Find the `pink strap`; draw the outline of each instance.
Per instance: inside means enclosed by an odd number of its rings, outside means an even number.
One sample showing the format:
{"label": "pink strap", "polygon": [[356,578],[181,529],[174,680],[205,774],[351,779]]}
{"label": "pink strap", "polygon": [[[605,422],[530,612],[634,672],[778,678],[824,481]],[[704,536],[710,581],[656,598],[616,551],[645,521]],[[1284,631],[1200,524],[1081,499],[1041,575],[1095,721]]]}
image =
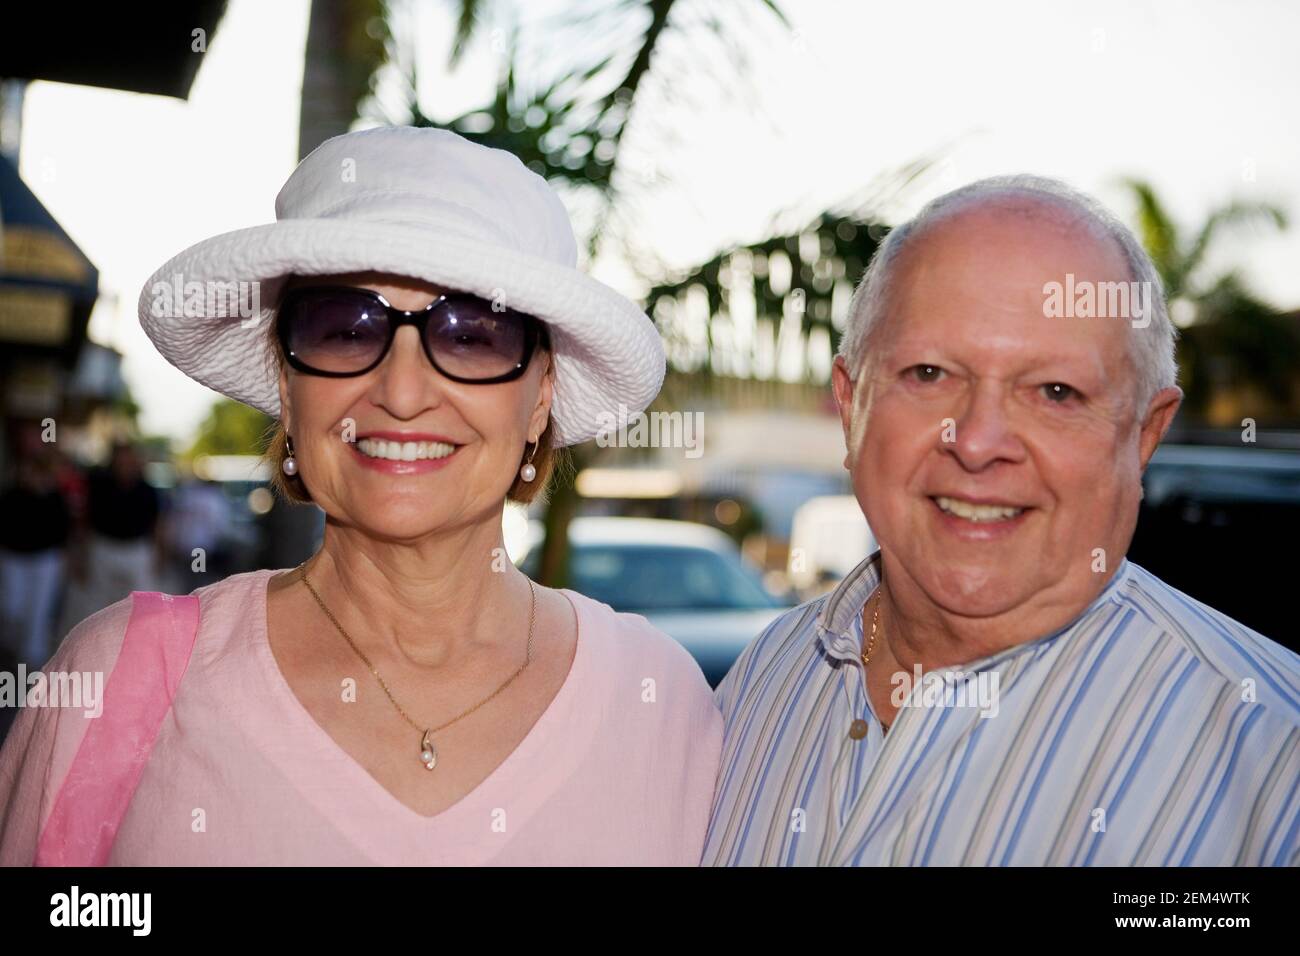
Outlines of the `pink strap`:
{"label": "pink strap", "polygon": [[106,862],[118,829],[189,662],[199,623],[199,599],[192,595],[178,596],[157,592],[134,591],[132,595],[132,610],[120,654],[105,686],[102,713],[90,723],[39,840],[34,864],[38,866],[103,866]]}

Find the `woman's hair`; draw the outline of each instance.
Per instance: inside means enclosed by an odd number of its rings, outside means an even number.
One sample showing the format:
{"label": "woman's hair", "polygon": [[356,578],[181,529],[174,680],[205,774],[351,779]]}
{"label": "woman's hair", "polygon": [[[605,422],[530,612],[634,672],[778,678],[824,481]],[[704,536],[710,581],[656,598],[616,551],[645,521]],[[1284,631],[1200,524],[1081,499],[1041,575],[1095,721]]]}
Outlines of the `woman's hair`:
{"label": "woman's hair", "polygon": [[[285,428],[277,419],[268,430],[269,441],[264,456],[271,469],[270,483],[273,490],[280,498],[300,505],[314,502],[302,478],[301,470],[293,476],[286,475],[282,466],[288,455]],[[526,482],[517,474],[507,494],[507,499],[522,504],[530,503],[545,491],[548,481],[565,454],[563,449],[552,446],[553,421],[548,418],[548,423],[539,437],[536,451],[531,460],[536,472],[533,482]],[[267,324],[273,351],[280,369],[285,366],[285,359],[276,330],[274,319]],[[550,338],[543,323],[537,349],[549,353],[551,349]],[[528,460],[528,452],[533,449],[530,442],[522,452],[516,471]]]}

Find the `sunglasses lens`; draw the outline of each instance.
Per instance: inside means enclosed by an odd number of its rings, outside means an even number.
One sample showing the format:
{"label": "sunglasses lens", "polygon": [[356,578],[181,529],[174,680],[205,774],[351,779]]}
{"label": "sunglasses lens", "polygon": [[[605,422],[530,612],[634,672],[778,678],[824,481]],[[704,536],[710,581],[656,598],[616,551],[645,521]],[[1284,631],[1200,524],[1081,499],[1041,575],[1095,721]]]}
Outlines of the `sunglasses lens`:
{"label": "sunglasses lens", "polygon": [[387,316],[381,304],[367,296],[331,291],[320,291],[293,297],[284,304],[282,315],[286,347],[302,363],[317,371],[343,373],[361,371],[376,362],[383,353],[389,332]]}
{"label": "sunglasses lens", "polygon": [[426,330],[428,348],[440,368],[450,375],[467,380],[491,379],[510,373],[526,360],[528,317],[512,311],[494,311],[490,302],[471,296],[457,296],[450,297],[431,319]]}

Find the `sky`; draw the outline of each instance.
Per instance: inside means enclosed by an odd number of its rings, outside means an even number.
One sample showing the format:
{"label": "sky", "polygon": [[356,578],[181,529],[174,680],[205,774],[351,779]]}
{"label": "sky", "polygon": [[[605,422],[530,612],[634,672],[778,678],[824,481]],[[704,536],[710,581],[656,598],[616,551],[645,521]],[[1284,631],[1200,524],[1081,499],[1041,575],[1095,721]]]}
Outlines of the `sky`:
{"label": "sky", "polygon": [[[1208,269],[1239,267],[1253,288],[1279,307],[1300,309],[1300,56],[1300,5],[1281,2],[892,3],[785,0],[791,29],[781,28],[757,0],[735,0],[728,29],[751,63],[739,76],[713,45],[676,37],[653,72],[627,133],[627,168],[654,172],[653,184],[628,208],[626,229],[663,264],[677,269],[709,258],[723,247],[762,238],[780,214],[783,222],[842,204],[881,176],[925,155],[937,158],[930,174],[879,212],[896,223],[945,190],[987,175],[1023,171],[1058,177],[1098,196],[1130,222],[1133,210],[1121,178],[1150,179],[1180,223],[1190,228],[1229,199],[1262,200],[1282,206],[1294,223],[1291,230],[1243,229],[1223,234]],[[169,257],[207,236],[273,220],[273,199],[294,165],[308,0],[231,0],[187,101],[42,82],[28,86],[23,117],[20,171],[34,191],[101,271],[101,300],[91,320],[90,337],[124,353],[124,373],[142,410],[141,429],[188,441],[216,396],[175,370],[158,355],[137,324],[136,301],[146,278]],[[441,120],[485,102],[497,74],[510,5],[501,2],[454,72],[445,68],[452,18],[449,4],[428,0],[405,19],[423,64],[422,106]],[[644,282],[614,250],[590,265],[597,276],[632,296],[644,291]],[[565,5],[544,0],[547,15]]]}

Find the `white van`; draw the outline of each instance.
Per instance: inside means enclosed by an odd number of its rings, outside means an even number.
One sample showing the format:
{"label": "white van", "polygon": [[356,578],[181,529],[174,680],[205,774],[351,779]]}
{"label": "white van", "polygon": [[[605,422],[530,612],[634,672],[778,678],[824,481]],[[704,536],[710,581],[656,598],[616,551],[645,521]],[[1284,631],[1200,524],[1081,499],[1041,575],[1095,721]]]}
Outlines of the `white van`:
{"label": "white van", "polygon": [[867,556],[877,549],[877,542],[854,495],[832,495],[811,498],[797,509],[793,518],[787,572],[792,585],[807,599],[826,590],[841,579]]}

